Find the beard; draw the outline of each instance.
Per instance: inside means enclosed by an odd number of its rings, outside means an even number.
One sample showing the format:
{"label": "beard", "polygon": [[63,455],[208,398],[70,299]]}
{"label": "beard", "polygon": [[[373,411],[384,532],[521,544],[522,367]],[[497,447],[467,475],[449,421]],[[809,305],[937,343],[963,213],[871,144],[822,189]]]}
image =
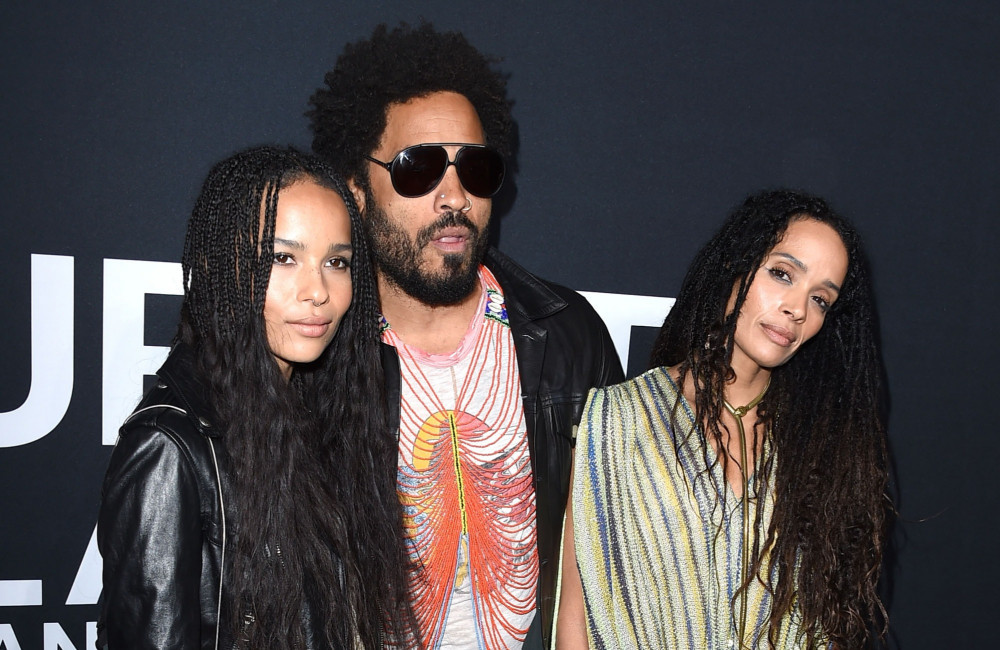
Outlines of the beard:
{"label": "beard", "polygon": [[[478,282],[478,269],[488,247],[488,238],[486,232],[477,228],[467,216],[459,211],[445,213],[432,223],[419,230],[413,240],[397,225],[374,199],[370,190],[366,190],[366,219],[368,232],[372,245],[372,254],[378,271],[384,278],[410,296],[429,306],[447,306],[456,304],[469,296]],[[422,253],[441,229],[456,226],[466,227],[469,232],[469,245],[465,253],[446,254],[443,258],[443,268],[437,271],[422,269]]]}

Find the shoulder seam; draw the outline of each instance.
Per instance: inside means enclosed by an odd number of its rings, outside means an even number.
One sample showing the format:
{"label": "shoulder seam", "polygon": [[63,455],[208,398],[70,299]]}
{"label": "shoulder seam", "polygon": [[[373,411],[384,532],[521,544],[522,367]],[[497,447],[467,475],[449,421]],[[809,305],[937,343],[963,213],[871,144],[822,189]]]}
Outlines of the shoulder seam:
{"label": "shoulder seam", "polygon": [[178,412],[183,415],[187,415],[187,411],[179,407],[168,404],[154,404],[135,411],[126,419],[122,426],[129,423],[135,416],[150,410],[160,408],[170,409]]}

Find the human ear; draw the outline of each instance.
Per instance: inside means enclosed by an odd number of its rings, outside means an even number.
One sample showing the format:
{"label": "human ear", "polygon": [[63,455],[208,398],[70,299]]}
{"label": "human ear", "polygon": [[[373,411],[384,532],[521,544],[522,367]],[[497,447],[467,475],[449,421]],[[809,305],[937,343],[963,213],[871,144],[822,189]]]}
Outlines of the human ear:
{"label": "human ear", "polygon": [[347,182],[349,188],[354,198],[360,213],[364,215],[365,209],[365,193],[361,187],[356,183],[355,179],[351,178]]}

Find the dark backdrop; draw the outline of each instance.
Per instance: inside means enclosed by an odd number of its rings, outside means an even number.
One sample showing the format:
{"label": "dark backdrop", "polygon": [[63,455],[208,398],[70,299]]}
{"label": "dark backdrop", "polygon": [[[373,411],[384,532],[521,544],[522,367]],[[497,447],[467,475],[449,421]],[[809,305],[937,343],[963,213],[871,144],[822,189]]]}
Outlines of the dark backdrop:
{"label": "dark backdrop", "polygon": [[[376,22],[427,19],[444,28],[462,30],[480,49],[503,57],[520,136],[519,172],[499,227],[499,246],[538,274],[580,290],[672,297],[693,254],[742,195],[765,186],[795,186],[824,195],[859,224],[873,261],[892,402],[890,428],[900,511],[891,610],[894,643],[903,648],[991,647],[997,581],[998,493],[988,478],[999,452],[995,388],[999,225],[1000,14],[993,2],[825,3],[787,1],[762,3],[536,2],[385,2],[215,3],[207,7],[4,3],[0,10],[0,293],[4,323],[0,353],[0,443],[16,439],[14,413],[32,391],[32,322],[72,336],[72,399],[57,427],[32,443],[0,447],[0,582],[0,599],[41,588],[41,604],[0,607],[0,641],[7,648],[83,648],[96,612],[89,596],[69,597],[95,524],[101,477],[109,452],[101,437],[102,347],[110,324],[104,314],[105,259],[178,262],[187,213],[210,164],[251,143],[289,143],[309,147],[305,102],[345,43],[368,35]],[[167,345],[176,319],[177,298],[150,293],[144,302],[146,345]],[[72,257],[73,280],[31,288],[32,254]],[[634,328],[628,368],[641,369],[651,340],[649,328]]]}

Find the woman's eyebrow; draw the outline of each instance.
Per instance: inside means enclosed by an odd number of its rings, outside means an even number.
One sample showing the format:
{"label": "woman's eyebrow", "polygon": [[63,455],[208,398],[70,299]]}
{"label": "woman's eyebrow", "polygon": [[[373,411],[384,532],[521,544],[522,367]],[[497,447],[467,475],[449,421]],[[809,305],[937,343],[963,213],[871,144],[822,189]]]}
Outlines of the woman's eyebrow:
{"label": "woman's eyebrow", "polygon": [[[296,240],[285,239],[276,237],[274,240],[274,245],[301,251],[305,250],[306,246],[302,243]],[[346,252],[353,252],[353,245],[349,242],[342,242],[340,243],[334,243],[329,246],[327,250],[328,254]]]}
{"label": "woman's eyebrow", "polygon": [[788,253],[782,252],[775,252],[774,254],[780,257],[782,257],[790,261],[796,266],[803,271],[808,271],[807,265],[792,255]]}
{"label": "woman's eyebrow", "polygon": [[298,250],[304,250],[305,246],[301,243],[295,240],[291,240],[279,238],[275,237],[273,241],[275,245],[280,245],[285,247],[292,248]]}
{"label": "woman's eyebrow", "polygon": [[[808,272],[808,266],[800,260],[789,253],[781,252],[774,252],[775,255],[786,259],[804,272]],[[825,280],[821,283],[839,294],[841,290],[841,287],[835,283],[829,280]]]}

